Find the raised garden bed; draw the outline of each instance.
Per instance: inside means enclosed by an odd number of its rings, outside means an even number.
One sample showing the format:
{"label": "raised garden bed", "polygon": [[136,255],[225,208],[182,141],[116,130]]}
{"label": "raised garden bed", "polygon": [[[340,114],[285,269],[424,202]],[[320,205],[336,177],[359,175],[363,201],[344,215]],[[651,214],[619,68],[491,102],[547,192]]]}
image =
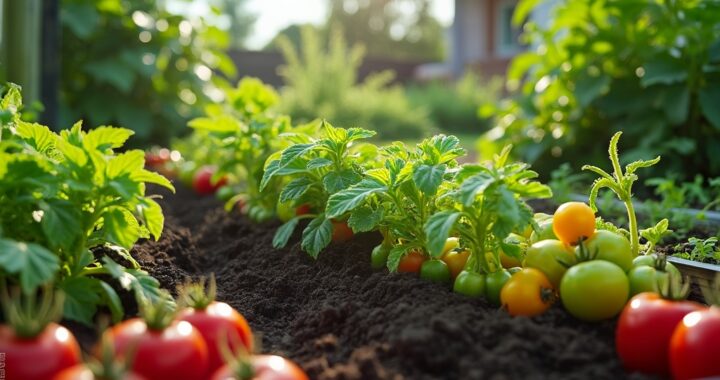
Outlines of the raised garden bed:
{"label": "raised garden bed", "polygon": [[[297,233],[286,249],[272,249],[271,242],[277,223],[256,224],[235,213],[227,214],[214,198],[199,198],[181,186],[176,195],[166,194],[161,203],[167,214],[166,230],[160,242],[143,242],[132,252],[139,262],[169,290],[186,277],[217,273],[219,298],[241,311],[262,338],[262,351],[285,355],[300,364],[313,379],[441,379],[538,378],[646,378],[624,372],[614,349],[614,319],[598,323],[581,322],[556,305],[546,313],[536,318],[512,317],[481,299],[470,299],[452,292],[448,288],[422,280],[413,275],[372,272],[369,263],[369,252],[381,240],[378,234],[360,234],[346,244],[333,244],[315,261],[300,250]],[[94,340],[86,333],[81,335],[81,341],[87,348]]]}

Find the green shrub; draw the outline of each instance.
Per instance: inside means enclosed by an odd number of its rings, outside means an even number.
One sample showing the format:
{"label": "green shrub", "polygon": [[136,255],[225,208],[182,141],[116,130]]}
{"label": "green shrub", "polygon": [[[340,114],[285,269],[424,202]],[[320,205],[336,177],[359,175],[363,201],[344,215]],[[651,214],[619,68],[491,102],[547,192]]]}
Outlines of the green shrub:
{"label": "green shrub", "polygon": [[349,127],[362,127],[376,129],[380,139],[411,138],[421,137],[430,133],[431,127],[424,110],[412,108],[401,87],[389,85],[393,78],[393,74],[387,71],[371,75],[361,83],[357,83],[357,73],[365,50],[357,45],[349,49],[344,38],[339,32],[332,33],[326,50],[318,33],[306,27],[302,31],[302,48],[299,52],[286,38],[278,41],[287,63],[280,71],[288,85],[282,90],[280,112],[289,114],[298,122],[308,122],[317,118],[324,118],[334,124]]}
{"label": "green shrub", "polygon": [[[486,138],[515,143],[522,156],[542,172],[548,173],[562,161],[602,162],[606,157],[605,146],[597,142],[607,141],[615,131],[625,131],[628,161],[658,155],[674,158],[663,160],[654,170],[655,175],[673,171],[691,178],[697,172],[707,177],[720,175],[720,161],[714,158],[720,150],[720,31],[720,2],[662,0],[652,1],[565,0],[556,6],[550,27],[543,29],[532,23],[526,25],[524,35],[532,50],[515,57],[508,71],[508,87],[519,91],[495,110],[497,126]],[[514,17],[516,22],[522,21],[537,0],[522,0]]]}
{"label": "green shrub", "polygon": [[483,81],[479,75],[468,72],[457,82],[452,85],[438,81],[423,85],[415,85],[407,88],[407,94],[411,104],[416,108],[424,107],[428,110],[430,119],[441,130],[449,132],[473,132],[478,133],[486,131],[490,124],[490,119],[478,117],[478,109],[485,104],[493,104],[498,102],[502,88],[502,82],[500,78],[493,78],[488,81]]}
{"label": "green shrub", "polygon": [[219,76],[214,75],[216,70],[233,77],[235,67],[224,51],[230,41],[227,33],[198,19],[192,21],[166,11],[159,0],[132,1],[128,0],[63,0],[61,4],[62,42],[61,96],[61,125],[68,126],[75,120],[82,119],[93,125],[122,124],[136,133],[134,143],[153,143],[167,144],[169,138],[185,130],[186,121],[199,115],[215,88],[223,84]]}

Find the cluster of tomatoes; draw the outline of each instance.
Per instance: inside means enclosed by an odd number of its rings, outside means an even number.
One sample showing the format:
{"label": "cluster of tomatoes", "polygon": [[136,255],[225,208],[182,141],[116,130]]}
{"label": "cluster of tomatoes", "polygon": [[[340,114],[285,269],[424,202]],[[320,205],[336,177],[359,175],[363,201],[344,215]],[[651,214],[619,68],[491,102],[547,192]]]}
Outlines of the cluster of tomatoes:
{"label": "cluster of tomatoes", "polygon": [[[252,355],[253,337],[250,327],[243,316],[227,304],[213,300],[205,303],[199,308],[189,306],[177,311],[165,308],[161,305],[150,305],[149,311],[140,318],[128,319],[103,332],[101,342],[107,342],[110,347],[98,345],[93,351],[93,364],[82,364],[79,344],[69,330],[55,323],[48,323],[40,333],[32,337],[20,336],[11,326],[0,326],[0,352],[4,353],[4,366],[6,379],[41,380],[88,380],[104,378],[131,380],[177,380],[181,379],[196,380],[200,379],[219,380],[308,380],[303,371],[293,363],[277,355]],[[102,366],[98,366],[97,360],[102,360]]]}

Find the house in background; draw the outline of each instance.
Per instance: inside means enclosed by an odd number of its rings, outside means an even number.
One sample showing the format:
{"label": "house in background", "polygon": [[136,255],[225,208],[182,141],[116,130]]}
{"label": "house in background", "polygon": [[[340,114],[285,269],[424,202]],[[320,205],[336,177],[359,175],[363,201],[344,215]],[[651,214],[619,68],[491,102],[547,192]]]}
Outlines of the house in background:
{"label": "house in background", "polygon": [[[449,62],[451,72],[454,77],[459,77],[468,69],[476,70],[487,76],[504,75],[510,62],[513,57],[527,48],[520,43],[519,37],[522,30],[512,24],[512,18],[519,0],[455,0],[455,14],[450,36],[451,44]],[[545,0],[536,6],[529,18],[543,27],[548,25],[551,15],[552,8],[558,0]]]}

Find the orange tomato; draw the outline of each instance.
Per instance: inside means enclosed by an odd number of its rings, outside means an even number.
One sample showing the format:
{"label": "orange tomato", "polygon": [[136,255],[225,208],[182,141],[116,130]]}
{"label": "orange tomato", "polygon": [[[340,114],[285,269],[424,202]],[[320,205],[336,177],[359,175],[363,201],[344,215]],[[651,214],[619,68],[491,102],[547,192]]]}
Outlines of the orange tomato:
{"label": "orange tomato", "polygon": [[420,270],[422,265],[427,259],[426,255],[422,254],[421,252],[415,251],[411,251],[402,257],[399,263],[398,272],[405,273],[418,273]]}
{"label": "orange tomato", "polygon": [[547,277],[539,270],[532,268],[525,268],[514,274],[503,287],[500,294],[501,303],[511,316],[534,316],[539,315],[546,311],[555,300],[555,296],[553,288]]}
{"label": "orange tomato", "polygon": [[559,206],[553,217],[553,231],[560,241],[570,245],[575,245],[582,239],[587,239],[592,237],[595,232],[595,215],[592,209],[584,203],[580,202],[568,202]]}
{"label": "orange tomato", "polygon": [[336,243],[340,243],[345,242],[349,240],[354,236],[353,231],[349,227],[345,221],[334,221],[333,219],[332,223],[333,227],[332,236],[332,241]]}

